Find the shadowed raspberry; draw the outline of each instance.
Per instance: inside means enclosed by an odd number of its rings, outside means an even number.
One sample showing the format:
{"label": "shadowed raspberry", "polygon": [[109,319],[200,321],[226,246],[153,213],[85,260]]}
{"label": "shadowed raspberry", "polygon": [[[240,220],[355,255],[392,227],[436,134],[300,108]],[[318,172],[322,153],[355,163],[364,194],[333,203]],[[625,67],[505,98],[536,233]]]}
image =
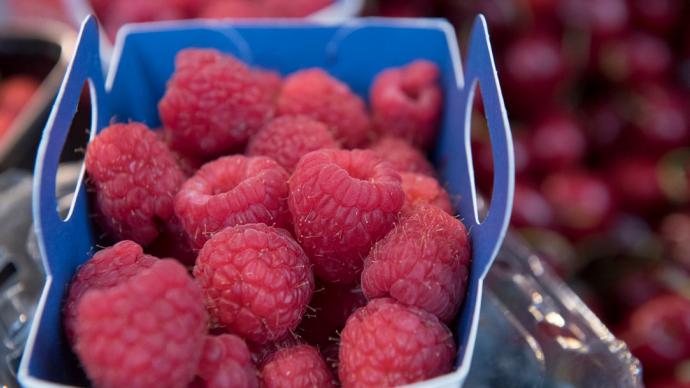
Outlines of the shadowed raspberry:
{"label": "shadowed raspberry", "polygon": [[175,195],[184,181],[185,177],[170,151],[155,133],[139,122],[128,124],[114,124],[101,131],[87,147],[85,163],[90,183],[95,187],[96,207],[100,215],[99,220],[108,233],[116,240],[130,239],[144,246],[158,237],[160,224],[167,222],[173,215],[173,204]]}
{"label": "shadowed raspberry", "polygon": [[250,388],[255,388],[259,386],[258,373],[251,359],[251,355],[245,341],[236,335],[228,334],[223,334],[218,336],[207,336],[205,340],[197,374],[203,382],[203,386],[207,388],[223,388],[227,387]]}
{"label": "shadowed raspberry", "polygon": [[122,241],[98,252],[78,269],[71,282],[64,308],[64,324],[67,337],[70,341],[74,341],[75,329],[78,303],[87,291],[93,289],[104,289],[113,287],[126,281],[143,270],[150,267],[157,261],[156,257],[145,255],[141,247],[133,241]]}
{"label": "shadowed raspberry", "polygon": [[286,78],[279,98],[277,107],[279,115],[306,115],[327,125],[337,141],[350,148],[361,146],[368,140],[370,125],[365,106],[361,98],[354,94],[347,85],[332,77],[322,69],[315,68],[298,71]]}
{"label": "shadowed raspberry", "polygon": [[377,153],[380,157],[390,162],[397,171],[401,173],[406,172],[410,172],[422,174],[430,176],[435,176],[435,170],[431,164],[421,152],[402,139],[390,136],[385,136],[372,145],[370,149]]}
{"label": "shadowed raspberry", "polygon": [[150,267],[117,286],[106,289],[93,289],[86,292],[78,305],[75,350],[87,375],[95,387],[150,387],[155,386],[184,387],[193,380],[204,342],[207,315],[204,309],[201,291],[182,265],[173,260],[158,260]]}
{"label": "shadowed raspberry", "polygon": [[398,223],[387,236],[375,244],[365,261],[362,276],[362,287],[365,294],[369,299],[384,297],[390,297],[404,304],[418,307],[435,315],[442,321],[449,321],[454,317],[464,298],[469,270],[470,248],[466,230],[461,222],[437,207],[428,205],[418,205],[400,219]]}
{"label": "shadowed raspberry", "polygon": [[186,154],[204,157],[210,157],[225,153],[244,145],[252,134],[271,118],[274,112],[274,93],[267,87],[262,73],[254,72],[238,59],[211,49],[184,49],[176,57],[176,69],[168,83],[168,87],[165,94],[159,103],[159,113],[164,126],[170,130],[172,147]]}
{"label": "shadowed raspberry", "polygon": [[404,210],[409,210],[417,204],[428,204],[436,206],[449,214],[454,214],[453,208],[448,193],[441,187],[436,179],[430,176],[413,173],[401,173],[402,183],[402,187],[405,194],[405,201]]}
{"label": "shadowed raspberry", "polygon": [[434,140],[438,127],[443,101],[443,94],[438,83],[439,69],[434,63],[423,60],[417,60],[403,67],[386,69],[377,75],[370,90],[370,96],[374,125],[380,133],[401,137],[422,148],[428,147]]}
{"label": "shadowed raspberry", "polygon": [[358,277],[362,267],[362,260],[367,254],[372,245],[391,229],[404,201],[400,175],[387,163],[370,150],[321,150],[309,153],[301,159],[289,181],[290,193],[288,201],[294,224],[295,234],[312,261],[315,272],[323,281],[335,283],[351,283]]}
{"label": "shadowed raspberry", "polygon": [[309,152],[325,148],[340,148],[338,144],[328,130],[327,126],[306,116],[282,116],[273,120],[266,125],[255,135],[251,139],[247,148],[247,156],[264,156],[271,157],[288,171],[291,172],[301,157]]}
{"label": "shadowed raspberry", "polygon": [[309,387],[322,388],[335,387],[335,382],[330,370],[316,348],[308,345],[296,345],[298,346],[280,349],[268,358],[261,369],[262,382],[264,387],[269,388],[292,388]]}
{"label": "shadowed raspberry", "polygon": [[290,223],[287,205],[288,187],[288,173],[274,161],[266,157],[248,157],[237,155],[224,157],[206,164],[191,178],[185,182],[175,199],[175,212],[194,246],[200,248],[212,234],[228,226],[252,223],[264,223],[269,225],[286,226]]}
{"label": "shadowed raspberry", "polygon": [[208,309],[218,322],[230,331],[259,344],[279,339],[296,328],[300,321],[313,292],[314,282],[309,260],[300,246],[285,230],[260,224],[249,224],[226,228],[209,239],[199,253],[193,273],[204,291]]}
{"label": "shadowed raspberry", "polygon": [[407,384],[432,378],[450,371],[455,354],[455,347],[451,332],[433,315],[413,307],[406,307],[390,299],[375,299],[365,307],[354,313],[348,320],[342,334],[339,355],[339,376],[343,387],[389,387]]}

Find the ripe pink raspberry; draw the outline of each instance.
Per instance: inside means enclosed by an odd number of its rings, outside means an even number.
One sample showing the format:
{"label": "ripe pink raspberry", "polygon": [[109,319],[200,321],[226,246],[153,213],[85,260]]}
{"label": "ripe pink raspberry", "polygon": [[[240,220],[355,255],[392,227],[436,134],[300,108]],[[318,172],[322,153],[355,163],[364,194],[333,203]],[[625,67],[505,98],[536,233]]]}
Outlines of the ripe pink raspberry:
{"label": "ripe pink raspberry", "polygon": [[410,172],[422,174],[430,176],[435,176],[435,172],[434,168],[431,164],[421,152],[402,139],[390,136],[384,136],[371,146],[371,150],[375,152],[382,158],[390,162],[398,172]]}
{"label": "ripe pink raspberry", "polygon": [[184,387],[193,380],[201,353],[206,329],[206,318],[201,291],[182,265],[174,260],[158,260],[150,267],[116,286],[106,289],[93,289],[86,292],[79,303],[76,324],[76,337],[75,350],[92,384],[99,387],[146,387],[157,386]]}
{"label": "ripe pink raspberry", "polygon": [[293,219],[295,234],[312,261],[315,272],[323,281],[334,283],[352,283],[358,277],[362,267],[362,261],[373,244],[391,229],[404,201],[400,175],[390,165],[368,150],[327,150],[313,151],[302,157],[289,181],[290,192],[288,202]]}
{"label": "ripe pink raspberry", "polygon": [[311,297],[314,286],[313,276],[308,258],[300,246],[287,231],[262,224],[249,224],[226,228],[209,239],[199,253],[193,273],[204,291],[209,310],[216,319],[230,331],[259,344],[279,339],[297,327]]}
{"label": "ripe pink raspberry", "polygon": [[171,148],[171,135],[169,130],[165,129],[159,129],[155,131],[158,136],[168,147],[175,160],[176,160],[178,165],[186,177],[192,176],[204,163],[203,159],[198,158],[193,156],[185,155]]}
{"label": "ripe pink raspberry", "polygon": [[452,205],[448,193],[440,186],[438,181],[434,178],[429,176],[415,173],[401,173],[402,183],[402,187],[405,194],[405,200],[404,211],[409,211],[417,204],[423,203],[433,205],[438,207],[450,215],[454,214]]}
{"label": "ripe pink raspberry", "polygon": [[145,255],[141,247],[134,242],[125,240],[98,252],[78,269],[71,282],[63,310],[65,331],[68,339],[73,342],[74,338],[78,303],[87,291],[93,289],[107,289],[122,283],[145,269],[150,267],[157,261],[156,257]]}
{"label": "ripe pink raspberry", "polygon": [[282,88],[283,80],[279,73],[269,70],[258,68],[254,68],[252,71],[257,80],[271,97],[273,102],[276,103]]}
{"label": "ripe pink raspberry", "polygon": [[250,136],[272,117],[274,110],[274,96],[266,86],[265,81],[259,73],[253,72],[242,62],[230,55],[224,54],[212,49],[184,49],[178,54],[176,60],[176,69],[170,80],[165,94],[159,104],[159,113],[164,126],[170,130],[172,147],[186,154],[204,157],[211,157],[231,151],[245,145]]}
{"label": "ripe pink raspberry", "polygon": [[455,354],[455,347],[452,335],[448,328],[433,315],[417,308],[404,306],[389,298],[372,300],[367,306],[354,313],[348,320],[342,333],[339,355],[339,375],[343,387],[389,387],[407,384],[435,377],[450,371]]}
{"label": "ripe pink raspberry", "polygon": [[322,69],[312,68],[293,73],[285,79],[281,93],[279,97],[277,109],[279,115],[306,115],[327,125],[332,132],[336,140],[348,147],[352,148],[360,146],[368,140],[370,125],[365,106],[361,98],[354,94],[346,84],[332,77]]}
{"label": "ripe pink raspberry", "polygon": [[217,336],[207,336],[205,340],[197,374],[203,380],[205,388],[220,388],[229,387],[256,388],[259,384],[257,371],[251,359],[251,355],[245,341],[236,335],[228,334],[224,334]]}
{"label": "ripe pink raspberry", "polygon": [[271,157],[288,171],[292,171],[299,160],[306,153],[324,148],[339,148],[339,144],[335,141],[325,125],[306,116],[281,116],[271,121],[252,137],[247,148],[247,154],[251,156],[264,156]]}
{"label": "ripe pink raspberry", "polygon": [[200,10],[199,17],[202,18],[214,18],[218,19],[223,18],[257,18],[267,16],[266,13],[259,3],[246,0],[234,0],[230,1],[226,0],[214,0],[209,2]]}
{"label": "ripe pink raspberry", "polygon": [[185,177],[169,150],[156,134],[141,123],[129,124],[114,124],[106,128],[96,136],[87,148],[85,164],[89,179],[95,188],[96,207],[102,217],[99,219],[108,233],[116,240],[130,239],[145,246],[159,235],[159,225],[168,221],[173,215],[173,201],[175,195],[184,181]]}
{"label": "ripe pink raspberry", "polygon": [[261,370],[262,382],[264,387],[269,388],[285,388],[318,387],[320,388],[335,387],[335,381],[331,373],[324,360],[316,348],[304,344],[278,350],[266,360]]}
{"label": "ripe pink raspberry", "polygon": [[252,358],[256,365],[261,366],[273,354],[282,349],[292,347],[301,344],[302,342],[298,337],[291,332],[289,332],[280,339],[270,342],[262,344],[248,343],[252,356]]}
{"label": "ripe pink raspberry", "polygon": [[309,305],[310,307],[303,318],[297,332],[302,338],[311,344],[317,346],[322,350],[338,340],[339,333],[343,328],[348,317],[357,309],[364,306],[367,300],[359,286],[334,284],[318,284]]}
{"label": "ripe pink raspberry", "polygon": [[453,318],[464,298],[469,270],[470,248],[466,230],[461,222],[439,208],[431,205],[419,205],[402,218],[388,235],[375,244],[365,261],[361,279],[364,293],[369,299],[384,297],[390,297],[406,305],[414,306],[434,314],[442,321],[448,321]]}
{"label": "ripe pink raspberry", "polygon": [[191,178],[185,182],[175,198],[175,212],[192,243],[198,248],[202,247],[211,235],[227,226],[259,222],[270,225],[285,226],[290,223],[287,205],[288,187],[288,173],[272,159],[265,157],[247,157],[240,155],[219,158],[206,164]]}
{"label": "ripe pink raspberry", "polygon": [[435,138],[439,123],[443,102],[443,94],[438,83],[439,69],[434,63],[424,60],[417,60],[403,67],[384,70],[375,78],[370,91],[370,98],[373,114],[374,127],[381,133],[395,135],[403,138],[422,148],[426,148],[431,145]]}

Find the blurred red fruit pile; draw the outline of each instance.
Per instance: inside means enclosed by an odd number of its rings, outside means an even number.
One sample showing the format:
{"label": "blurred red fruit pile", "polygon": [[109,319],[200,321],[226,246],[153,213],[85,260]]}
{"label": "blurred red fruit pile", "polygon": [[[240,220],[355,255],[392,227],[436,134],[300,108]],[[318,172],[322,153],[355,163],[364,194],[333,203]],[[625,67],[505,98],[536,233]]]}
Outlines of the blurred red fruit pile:
{"label": "blurred red fruit pile", "polygon": [[4,136],[16,118],[31,99],[39,86],[39,82],[28,76],[15,75],[4,78],[0,78],[0,139]]}

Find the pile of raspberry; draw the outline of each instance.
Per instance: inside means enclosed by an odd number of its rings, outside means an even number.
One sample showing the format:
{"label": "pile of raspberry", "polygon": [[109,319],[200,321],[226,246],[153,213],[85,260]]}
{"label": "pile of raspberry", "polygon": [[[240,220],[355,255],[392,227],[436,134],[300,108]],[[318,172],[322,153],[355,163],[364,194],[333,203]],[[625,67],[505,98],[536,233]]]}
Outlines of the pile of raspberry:
{"label": "pile of raspberry", "polygon": [[94,387],[150,386],[193,387],[268,387],[395,386],[429,379],[451,371],[457,350],[453,335],[446,325],[455,318],[464,299],[470,265],[470,247],[466,229],[454,215],[452,202],[423,153],[433,143],[441,116],[443,100],[437,65],[423,60],[382,71],[372,82],[369,107],[345,84],[319,68],[301,70],[282,78],[276,72],[250,67],[232,56],[210,49],[186,49],[177,54],[175,70],[158,105],[162,127],[154,130],[141,123],[113,124],[102,130],[88,146],[85,161],[94,219],[100,229],[104,247],[75,272],[63,309],[65,334]]}

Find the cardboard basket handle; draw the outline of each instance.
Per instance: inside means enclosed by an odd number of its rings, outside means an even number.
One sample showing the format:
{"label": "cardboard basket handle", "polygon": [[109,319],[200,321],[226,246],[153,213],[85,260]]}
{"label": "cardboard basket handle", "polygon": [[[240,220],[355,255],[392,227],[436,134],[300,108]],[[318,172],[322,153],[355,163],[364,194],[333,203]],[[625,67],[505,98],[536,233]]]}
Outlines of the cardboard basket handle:
{"label": "cardboard basket handle", "polygon": [[[89,16],[82,24],[75,53],[59,91],[53,108],[48,119],[40,144],[35,169],[33,193],[35,229],[44,261],[48,253],[56,252],[52,246],[61,238],[69,238],[68,235],[72,209],[65,220],[60,217],[58,211],[58,200],[56,196],[56,176],[59,166],[61,153],[80,99],[82,88],[88,82],[92,102],[98,103],[101,109],[96,109],[96,104],[92,103],[91,138],[95,135],[96,130],[108,121],[104,100],[105,96],[103,76],[99,54],[99,38],[98,25],[95,17]],[[77,185],[73,206],[80,191]],[[49,263],[45,263],[49,270]]]}

